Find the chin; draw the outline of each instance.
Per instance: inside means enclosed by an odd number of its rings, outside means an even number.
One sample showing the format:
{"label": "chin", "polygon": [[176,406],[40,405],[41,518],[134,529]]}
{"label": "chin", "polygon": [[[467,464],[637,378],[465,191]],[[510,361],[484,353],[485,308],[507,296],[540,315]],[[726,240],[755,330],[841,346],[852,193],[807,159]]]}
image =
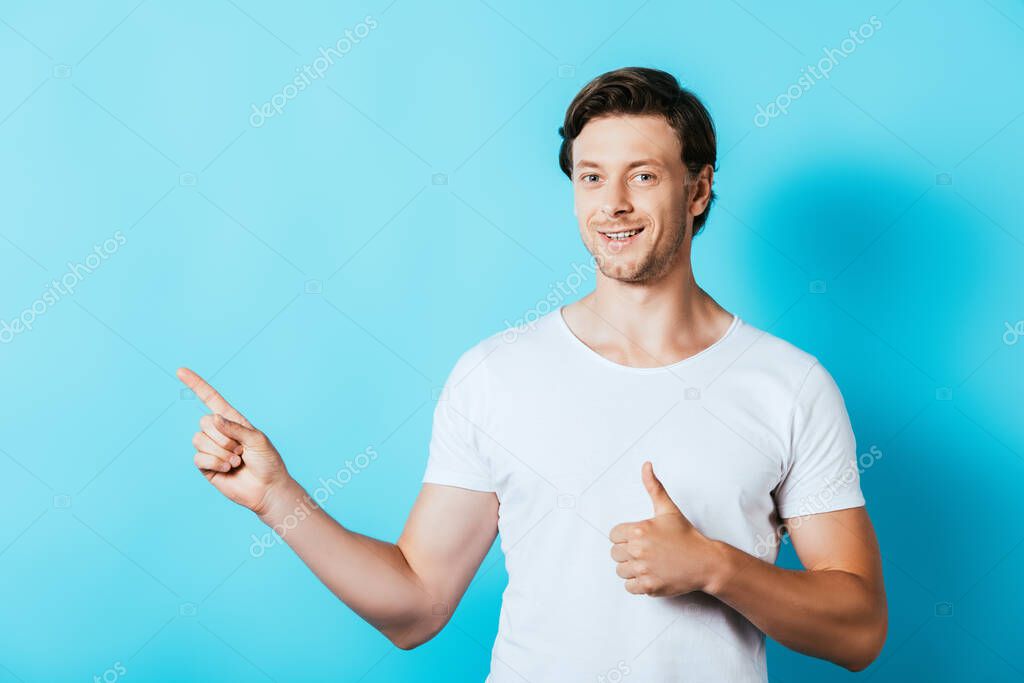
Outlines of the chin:
{"label": "chin", "polygon": [[641,282],[646,279],[644,269],[633,263],[625,264],[618,264],[613,263],[601,265],[600,272],[606,277],[620,282],[631,283]]}

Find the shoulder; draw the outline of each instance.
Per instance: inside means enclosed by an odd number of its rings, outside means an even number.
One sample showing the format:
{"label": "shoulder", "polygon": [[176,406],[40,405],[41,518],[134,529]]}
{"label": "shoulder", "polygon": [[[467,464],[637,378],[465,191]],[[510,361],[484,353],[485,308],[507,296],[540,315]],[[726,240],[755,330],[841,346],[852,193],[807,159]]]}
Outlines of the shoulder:
{"label": "shoulder", "polygon": [[749,370],[767,378],[776,379],[783,383],[795,393],[815,368],[823,369],[817,356],[787,340],[742,320],[735,333],[735,340],[723,361],[736,367],[741,370]]}
{"label": "shoulder", "polygon": [[481,340],[462,352],[458,357],[451,372],[450,380],[459,383],[473,378],[473,383],[485,382],[487,376],[521,373],[526,369],[540,365],[544,359],[557,354],[560,338],[563,333],[560,327],[560,313],[557,309],[528,323],[515,326],[507,326]]}
{"label": "shoulder", "polygon": [[825,404],[837,407],[842,401],[842,395],[836,381],[817,355],[778,335],[744,322],[736,331],[732,341],[717,359],[718,367],[713,380],[716,390],[736,400],[748,400],[759,409],[775,411],[786,423],[779,428],[787,428],[794,415],[804,406],[808,411],[812,406]]}

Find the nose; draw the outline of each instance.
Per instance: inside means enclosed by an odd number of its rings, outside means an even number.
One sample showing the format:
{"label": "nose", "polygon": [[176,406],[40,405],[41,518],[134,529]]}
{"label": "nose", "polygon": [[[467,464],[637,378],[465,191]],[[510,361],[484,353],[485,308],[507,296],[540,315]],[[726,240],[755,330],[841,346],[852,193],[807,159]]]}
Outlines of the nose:
{"label": "nose", "polygon": [[616,218],[633,210],[629,198],[628,189],[617,183],[609,183],[606,187],[605,195],[603,198],[602,210],[609,218]]}

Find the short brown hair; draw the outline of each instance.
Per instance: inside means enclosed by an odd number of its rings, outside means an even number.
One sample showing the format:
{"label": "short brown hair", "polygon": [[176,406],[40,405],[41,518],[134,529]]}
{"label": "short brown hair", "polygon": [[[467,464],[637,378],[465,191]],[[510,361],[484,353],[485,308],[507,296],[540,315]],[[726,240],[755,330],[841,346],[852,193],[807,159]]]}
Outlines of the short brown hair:
{"label": "short brown hair", "polygon": [[[563,126],[558,129],[562,140],[559,156],[560,169],[571,179],[572,175],[572,144],[588,121],[601,116],[620,114],[647,115],[662,115],[677,133],[682,147],[682,161],[690,174],[697,175],[707,164],[716,170],[716,135],[713,122],[705,107],[693,93],[681,86],[675,77],[665,71],[641,67],[627,67],[605,73],[593,79],[580,90],[568,107]],[[705,224],[710,207],[716,196],[712,189],[706,210],[694,218],[693,231],[695,236]]]}

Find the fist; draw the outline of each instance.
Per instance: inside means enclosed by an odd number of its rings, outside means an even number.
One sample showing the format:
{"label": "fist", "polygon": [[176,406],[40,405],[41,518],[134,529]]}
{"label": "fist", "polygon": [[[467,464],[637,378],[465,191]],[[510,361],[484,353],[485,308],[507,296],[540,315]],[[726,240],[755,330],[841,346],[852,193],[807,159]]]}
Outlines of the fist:
{"label": "fist", "polygon": [[714,542],[699,532],[681,512],[653,472],[653,465],[648,461],[643,464],[641,477],[653,503],[654,517],[641,521],[621,523],[612,528],[609,537],[612,543],[611,555],[616,564],[616,574],[625,580],[625,588],[629,593],[663,597],[668,597],[705,589],[712,575],[715,559]]}

